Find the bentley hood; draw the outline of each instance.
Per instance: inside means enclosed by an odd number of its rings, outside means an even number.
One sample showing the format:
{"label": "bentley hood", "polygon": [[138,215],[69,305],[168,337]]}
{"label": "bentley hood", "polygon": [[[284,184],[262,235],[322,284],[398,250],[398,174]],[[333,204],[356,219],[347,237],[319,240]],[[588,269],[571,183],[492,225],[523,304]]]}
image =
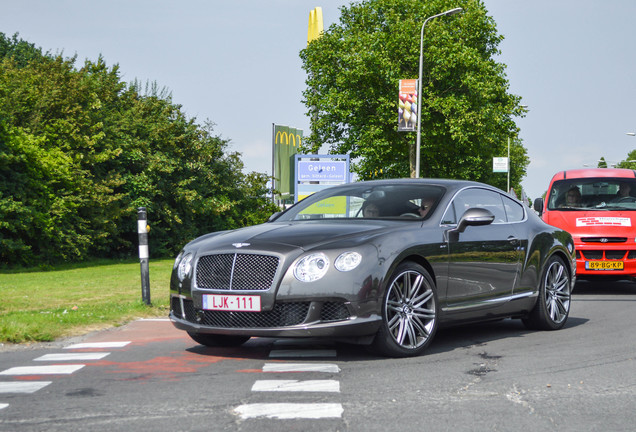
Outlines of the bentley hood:
{"label": "bentley hood", "polygon": [[189,243],[188,247],[198,248],[200,253],[215,250],[233,250],[240,248],[262,250],[276,250],[283,253],[295,249],[310,250],[320,247],[330,246],[335,247],[352,247],[364,240],[381,232],[390,230],[392,222],[358,221],[332,223],[323,221],[317,222],[273,222],[235,230],[214,233],[202,236]]}

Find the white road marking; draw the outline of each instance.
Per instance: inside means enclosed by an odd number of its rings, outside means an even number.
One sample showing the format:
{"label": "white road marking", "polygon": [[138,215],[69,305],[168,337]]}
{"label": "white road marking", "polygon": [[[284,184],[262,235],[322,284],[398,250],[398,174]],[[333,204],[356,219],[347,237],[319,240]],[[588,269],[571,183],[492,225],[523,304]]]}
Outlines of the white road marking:
{"label": "white road marking", "polygon": [[337,354],[335,349],[316,349],[312,350],[304,349],[281,349],[270,351],[269,358],[295,358],[318,357],[336,357]]}
{"label": "white road marking", "polygon": [[257,380],[254,384],[251,390],[255,392],[340,392],[339,380],[308,380],[304,381],[292,380]]}
{"label": "white road marking", "polygon": [[0,409],[3,409],[9,406],[9,404],[4,403],[0,403]]}
{"label": "white road marking", "polygon": [[45,387],[51,383],[51,381],[19,381],[17,382],[0,382],[0,393],[33,393]]}
{"label": "white road marking", "polygon": [[256,404],[241,405],[233,410],[244,419],[262,417],[281,419],[308,419],[331,418],[341,418],[343,410],[342,405],[338,403],[319,403],[309,404],[299,403],[262,403]]}
{"label": "white road marking", "polygon": [[99,360],[111,354],[107,352],[87,352],[85,353],[67,353],[47,354],[40,357],[34,359],[34,361],[78,361]]}
{"label": "white road marking", "polygon": [[86,343],[80,343],[71,345],[63,348],[66,349],[76,349],[99,348],[120,348],[128,345],[131,341],[123,341],[119,342],[108,342]]}
{"label": "white road marking", "polygon": [[71,374],[84,367],[86,365],[80,364],[74,364],[72,365],[60,365],[38,366],[16,367],[5,370],[0,373],[0,375],[34,375],[57,374]]}
{"label": "white road marking", "polygon": [[336,364],[314,363],[266,363],[263,367],[263,372],[315,372],[336,373],[340,373],[340,369]]}

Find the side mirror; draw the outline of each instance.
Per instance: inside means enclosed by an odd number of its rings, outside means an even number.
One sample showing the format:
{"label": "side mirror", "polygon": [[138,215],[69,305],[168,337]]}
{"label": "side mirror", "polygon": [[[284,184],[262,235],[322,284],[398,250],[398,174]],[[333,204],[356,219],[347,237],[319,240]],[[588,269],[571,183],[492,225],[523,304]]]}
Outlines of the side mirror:
{"label": "side mirror", "polygon": [[543,198],[536,198],[534,202],[533,207],[536,212],[538,212],[539,216],[541,216],[543,212],[544,202]]}
{"label": "side mirror", "polygon": [[278,218],[282,213],[283,212],[275,212],[269,217],[267,222],[271,222]]}
{"label": "side mirror", "polygon": [[495,217],[489,210],[482,208],[470,208],[463,214],[459,221],[458,225],[456,229],[458,233],[464,232],[468,226],[474,226],[489,225],[494,221]]}

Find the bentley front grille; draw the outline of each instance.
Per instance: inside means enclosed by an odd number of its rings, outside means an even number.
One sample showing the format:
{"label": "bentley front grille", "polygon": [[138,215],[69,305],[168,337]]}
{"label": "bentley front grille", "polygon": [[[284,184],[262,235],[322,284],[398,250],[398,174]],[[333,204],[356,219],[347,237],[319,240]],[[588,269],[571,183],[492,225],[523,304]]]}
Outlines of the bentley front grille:
{"label": "bentley front grille", "polygon": [[198,288],[222,290],[269,290],[272,286],[279,262],[279,257],[265,255],[232,253],[228,254],[208,255],[200,257],[196,266],[196,283]]}
{"label": "bentley front grille", "polygon": [[[272,328],[298,325],[306,321],[310,307],[311,302],[283,302],[277,303],[272,311],[260,312],[234,312],[201,310],[194,307],[192,300],[172,297],[171,308],[174,315],[187,321],[213,327],[228,328]],[[322,306],[320,316],[320,322],[330,322],[350,319],[350,314],[345,304],[337,302],[325,302]]]}

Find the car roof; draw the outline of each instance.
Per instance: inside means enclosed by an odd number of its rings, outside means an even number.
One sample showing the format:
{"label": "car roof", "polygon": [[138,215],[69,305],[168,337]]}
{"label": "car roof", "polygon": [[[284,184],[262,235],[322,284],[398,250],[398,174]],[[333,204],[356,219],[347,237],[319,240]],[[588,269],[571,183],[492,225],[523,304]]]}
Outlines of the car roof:
{"label": "car roof", "polygon": [[419,184],[424,185],[436,185],[454,189],[469,186],[479,186],[497,190],[500,191],[498,189],[488,184],[466,180],[445,179],[429,178],[402,178],[398,179],[392,179],[370,180],[356,182],[360,184],[379,185],[411,184],[415,185]]}
{"label": "car roof", "polygon": [[636,170],[617,168],[590,168],[588,169],[576,169],[558,172],[558,173],[554,175],[552,181],[568,179],[591,178],[636,178]]}

